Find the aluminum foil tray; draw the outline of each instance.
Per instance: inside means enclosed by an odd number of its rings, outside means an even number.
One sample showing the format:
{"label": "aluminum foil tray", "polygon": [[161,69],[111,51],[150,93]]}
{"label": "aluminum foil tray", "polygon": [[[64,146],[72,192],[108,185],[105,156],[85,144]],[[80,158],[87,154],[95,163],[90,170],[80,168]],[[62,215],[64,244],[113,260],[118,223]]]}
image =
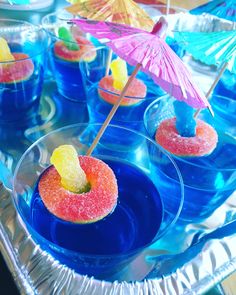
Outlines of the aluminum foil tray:
{"label": "aluminum foil tray", "polygon": [[[11,198],[12,176],[15,166],[22,154],[36,139],[49,132],[65,125],[88,121],[87,105],[70,102],[57,94],[53,81],[47,81],[45,85],[45,90],[41,100],[40,110],[37,114],[33,113],[19,123],[0,124],[0,222],[0,249],[13,276],[21,294],[43,294],[120,295],[138,295],[153,294],[179,295],[202,294],[236,270],[236,191],[232,194],[230,198],[207,219],[198,224],[178,224],[164,237],[146,250],[121,273],[102,281],[96,280],[91,277],[83,276],[77,273],[56,261],[51,255],[41,249],[32,239],[15,209]],[[202,72],[195,72],[196,76],[203,81],[207,90],[215,74],[209,75],[212,68],[208,67]],[[231,29],[234,24],[227,23],[227,28]],[[218,25],[213,27],[219,29]]]}
{"label": "aluminum foil tray", "polygon": [[[173,235],[169,240],[167,236],[163,242],[167,247],[162,249],[155,245],[148,249],[133,262],[129,267],[126,276],[123,280],[111,282],[103,281],[99,281],[89,277],[80,275],[57,261],[49,254],[41,250],[39,246],[35,244],[31,237],[25,228],[19,216],[16,212],[11,199],[11,191],[7,189],[0,183],[0,249],[15,280],[19,288],[21,294],[73,294],[90,295],[113,294],[117,295],[122,294],[131,294],[135,295],[146,294],[165,294],[169,295],[192,294],[202,294],[217,283],[233,272],[236,268],[236,247],[235,249],[236,237],[235,231],[236,225],[236,220],[232,221],[218,229],[208,234],[203,234],[206,230],[207,223],[199,225],[192,226],[185,229],[185,236],[191,236],[191,241],[193,244],[184,251],[177,254],[162,254],[168,251],[168,240],[173,242]],[[229,199],[224,208],[220,208],[214,218],[215,220],[225,212],[230,212],[236,214],[236,204],[233,205]],[[200,232],[204,235],[194,243],[192,242]],[[135,276],[140,280],[134,280]],[[232,196],[235,202],[235,196]]]}

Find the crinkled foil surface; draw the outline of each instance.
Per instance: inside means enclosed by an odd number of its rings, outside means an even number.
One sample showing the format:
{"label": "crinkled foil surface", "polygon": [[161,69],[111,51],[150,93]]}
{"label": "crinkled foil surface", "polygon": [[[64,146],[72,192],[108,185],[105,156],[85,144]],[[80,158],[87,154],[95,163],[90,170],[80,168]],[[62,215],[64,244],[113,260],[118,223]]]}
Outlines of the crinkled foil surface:
{"label": "crinkled foil surface", "polygon": [[[100,281],[77,273],[56,261],[52,256],[42,250],[32,239],[19,216],[16,212],[11,197],[11,192],[0,183],[0,249],[13,276],[22,294],[64,294],[99,295],[106,294],[121,295],[168,294],[175,295],[202,294],[231,273],[236,270],[236,192],[206,220],[198,224],[188,224],[184,226],[176,227],[158,242],[147,249],[121,274],[117,280],[105,281]],[[44,97],[44,106],[40,116],[47,118],[41,125],[29,128],[24,133],[24,138],[22,137],[22,148],[20,142],[15,150],[8,153],[1,149],[0,156],[0,170],[3,174],[2,178],[6,186],[11,187],[11,176],[16,163],[26,146],[49,131],[61,127],[60,123],[65,125],[65,118],[66,114],[58,112],[61,101],[51,100],[50,95]],[[210,31],[235,29],[235,23],[220,20],[207,15],[198,17],[188,15],[184,17],[177,15],[170,22],[170,32],[174,30],[194,30]],[[72,105],[70,112],[70,120],[67,124],[78,122],[78,114]]]}
{"label": "crinkled foil surface", "polygon": [[[222,280],[236,269],[236,236],[235,232],[236,220],[233,221],[236,216],[236,194],[231,197],[207,222],[193,226],[189,225],[182,234],[188,237],[187,241],[194,244],[178,254],[164,254],[168,249],[168,242],[166,242],[166,249],[161,249],[155,245],[148,249],[129,266],[129,272],[133,272],[132,276],[141,278],[130,282],[126,279],[112,282],[100,281],[77,273],[56,261],[52,256],[42,250],[34,242],[22,223],[20,218],[16,212],[11,199],[11,192],[1,184],[0,189],[0,249],[16,282],[22,294],[79,294],[83,295],[120,294],[131,294],[135,295],[146,294],[169,294],[173,295],[188,294],[201,294]],[[211,226],[218,227],[212,221],[225,215],[225,223],[229,223],[215,230],[211,231]],[[171,238],[166,237],[163,239],[173,241],[172,233],[168,233]],[[195,236],[199,236],[197,242],[193,243]],[[226,216],[232,214],[229,221]],[[138,269],[140,273],[134,273]],[[206,234],[207,230],[211,233]]]}

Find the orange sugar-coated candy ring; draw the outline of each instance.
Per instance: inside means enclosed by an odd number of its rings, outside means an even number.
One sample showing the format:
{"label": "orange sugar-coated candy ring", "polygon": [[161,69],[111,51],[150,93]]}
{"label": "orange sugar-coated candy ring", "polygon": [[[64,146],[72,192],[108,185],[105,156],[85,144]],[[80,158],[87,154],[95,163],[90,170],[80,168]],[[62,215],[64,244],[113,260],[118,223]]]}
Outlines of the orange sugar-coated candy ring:
{"label": "orange sugar-coated candy ring", "polygon": [[[125,96],[133,97],[137,97],[137,99],[133,98],[124,97],[120,105],[123,106],[131,106],[137,104],[139,104],[146,95],[147,89],[146,85],[140,80],[136,78],[135,77],[131,84],[126,93]],[[101,98],[107,102],[113,105],[114,105],[119,97],[119,95],[121,91],[114,88],[113,83],[113,77],[110,75],[102,78],[99,83],[99,87],[98,91]],[[112,92],[112,93],[107,92],[102,89]],[[119,94],[115,95],[111,93]]]}
{"label": "orange sugar-coated candy ring", "polygon": [[85,61],[89,62],[93,60],[96,56],[96,51],[94,50],[95,48],[92,42],[81,36],[76,36],[75,38],[79,46],[79,50],[71,50],[67,48],[63,41],[57,41],[54,45],[54,52],[57,57],[66,61],[73,62],[77,62],[81,60],[82,59]]}
{"label": "orange sugar-coated candy ring", "polygon": [[27,54],[21,53],[11,53],[14,57],[15,61],[9,62],[4,63],[0,64],[0,83],[14,83],[26,80],[33,74],[34,70],[34,65],[32,61]]}
{"label": "orange sugar-coated candy ring", "polygon": [[205,122],[201,120],[197,119],[196,134],[194,137],[183,137],[179,135],[175,127],[176,121],[175,117],[170,119],[167,119],[161,122],[156,132],[155,137],[156,142],[160,144],[163,148],[176,155],[179,156],[191,157],[196,156],[202,156],[210,154],[214,150],[216,146],[218,141],[218,137],[217,133],[214,128]]}
{"label": "orange sugar-coated candy ring", "polygon": [[91,223],[99,220],[103,218],[113,211],[117,203],[118,191],[116,178],[113,171],[107,164],[100,160],[93,157],[85,156],[79,156],[79,160],[81,167],[84,171],[91,188],[88,192],[82,193],[73,193],[62,187],[60,175],[53,166],[50,167],[43,173],[38,186],[40,195],[44,204],[49,211],[56,216],[66,221],[77,223]]}

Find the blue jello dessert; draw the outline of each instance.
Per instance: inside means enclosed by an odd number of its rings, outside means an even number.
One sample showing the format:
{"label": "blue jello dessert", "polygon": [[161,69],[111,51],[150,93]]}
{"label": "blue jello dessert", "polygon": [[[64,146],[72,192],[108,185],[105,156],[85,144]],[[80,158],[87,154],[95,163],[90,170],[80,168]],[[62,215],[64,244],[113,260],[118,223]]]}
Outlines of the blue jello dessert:
{"label": "blue jello dessert", "polygon": [[[97,52],[97,57],[100,57],[100,62],[98,59],[89,65],[85,63],[81,64],[86,86],[87,100],[90,122],[103,123],[106,119],[111,110],[118,100],[123,88],[125,87],[125,84],[132,72],[132,68],[126,65],[124,61],[118,58],[111,61],[111,68],[117,63],[117,75],[114,69],[109,74],[105,75],[105,67],[102,63],[107,60],[108,49],[104,48],[100,48]],[[133,80],[119,106],[111,120],[111,124],[113,124],[125,127],[142,132],[144,132],[143,115],[144,111],[151,102],[158,97],[162,97],[163,93],[163,90],[160,96],[156,94],[149,88],[151,80],[143,79],[145,74],[140,71],[136,77]],[[112,134],[106,131],[103,136],[106,140],[107,144],[121,143],[123,142],[128,149],[138,145],[140,137],[135,134],[126,139],[122,134],[121,130],[117,130],[117,134],[114,130]],[[123,83],[120,88],[115,87],[115,83]],[[159,88],[153,81],[152,84]]]}
{"label": "blue jello dessert", "polygon": [[[145,246],[151,243],[157,234],[161,224],[163,216],[162,202],[159,194],[156,188],[148,176],[140,169],[124,161],[118,161],[111,158],[104,158],[103,160],[113,171],[116,177],[118,186],[118,202],[113,212],[104,218],[94,223],[82,224],[68,222],[56,217],[47,210],[39,194],[38,183],[33,193],[31,204],[31,214],[32,226],[37,233],[35,237],[41,245],[60,261],[65,263],[77,271],[84,274],[93,275],[98,278],[104,271],[108,274],[117,271]],[[77,258],[69,259],[71,250],[78,253]],[[45,237],[44,241],[40,236]],[[46,240],[51,242],[47,243]]]}
{"label": "blue jello dessert", "polygon": [[24,47],[18,44],[14,43],[8,43],[12,56],[12,60],[7,61],[0,61],[0,73],[1,71],[0,80],[0,118],[6,120],[17,119],[24,112],[39,103],[39,99],[42,91],[44,68],[43,70],[42,57],[37,55],[32,58],[26,53],[24,53]]}
{"label": "blue jello dessert", "polygon": [[[196,135],[192,134],[188,134],[180,135],[178,125],[173,126],[173,122],[178,122],[178,118],[173,118],[177,115],[173,113],[173,107],[170,102],[167,106],[161,106],[158,102],[154,102],[146,112],[144,117],[145,125],[150,136],[154,139],[172,155],[181,172],[185,186],[185,198],[182,210],[179,219],[185,222],[200,222],[207,218],[233,194],[235,190],[236,181],[234,175],[236,165],[235,148],[236,141],[231,126],[229,122],[224,124],[222,120],[215,120],[205,111],[199,117],[201,118],[196,120],[196,125],[187,117],[186,124],[192,128],[196,128]],[[172,173],[172,169],[167,162],[165,169],[166,173],[171,177],[176,178]],[[167,145],[162,142],[163,136],[171,138],[171,144]],[[160,126],[165,127],[166,125],[171,126],[171,130],[165,129],[161,136]],[[207,142],[202,141],[204,133],[206,134],[205,138]],[[188,147],[183,144],[188,141]],[[181,119],[186,115],[182,114]],[[218,141],[213,139],[218,137]],[[187,148],[190,153],[186,152]]]}
{"label": "blue jello dessert", "polygon": [[[95,48],[92,42],[88,40],[84,37],[80,35],[73,36],[71,32],[70,40],[68,42],[68,34],[69,30],[67,30],[67,36],[63,36],[66,34],[59,35],[60,39],[58,37],[56,40],[50,51],[52,66],[59,93],[65,97],[70,99],[74,101],[85,101],[86,97],[82,78],[80,70],[79,63],[82,60],[89,62],[95,58],[96,54]],[[63,27],[59,29],[66,29]]]}

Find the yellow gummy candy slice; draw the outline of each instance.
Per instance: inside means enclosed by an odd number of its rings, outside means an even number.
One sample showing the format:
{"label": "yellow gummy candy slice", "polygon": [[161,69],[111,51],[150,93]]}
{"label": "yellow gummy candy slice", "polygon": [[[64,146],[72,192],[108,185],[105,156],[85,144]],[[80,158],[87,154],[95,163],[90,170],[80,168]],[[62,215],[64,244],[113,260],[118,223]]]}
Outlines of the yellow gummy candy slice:
{"label": "yellow gummy candy slice", "polygon": [[50,159],[51,162],[55,167],[57,171],[61,177],[61,182],[64,188],[75,193],[79,193],[87,191],[88,185],[87,179],[85,174],[80,165],[76,149],[71,145],[61,145],[53,151],[53,153]]}
{"label": "yellow gummy candy slice", "polygon": [[123,60],[119,58],[118,58],[114,60],[113,60],[110,65],[110,68],[112,72],[113,80],[113,87],[118,90],[122,91],[124,87],[128,80],[128,76],[126,62]]}
{"label": "yellow gummy candy slice", "polygon": [[13,55],[11,54],[10,49],[8,45],[6,40],[4,38],[0,37],[0,61],[2,62],[13,61],[15,60]]}

